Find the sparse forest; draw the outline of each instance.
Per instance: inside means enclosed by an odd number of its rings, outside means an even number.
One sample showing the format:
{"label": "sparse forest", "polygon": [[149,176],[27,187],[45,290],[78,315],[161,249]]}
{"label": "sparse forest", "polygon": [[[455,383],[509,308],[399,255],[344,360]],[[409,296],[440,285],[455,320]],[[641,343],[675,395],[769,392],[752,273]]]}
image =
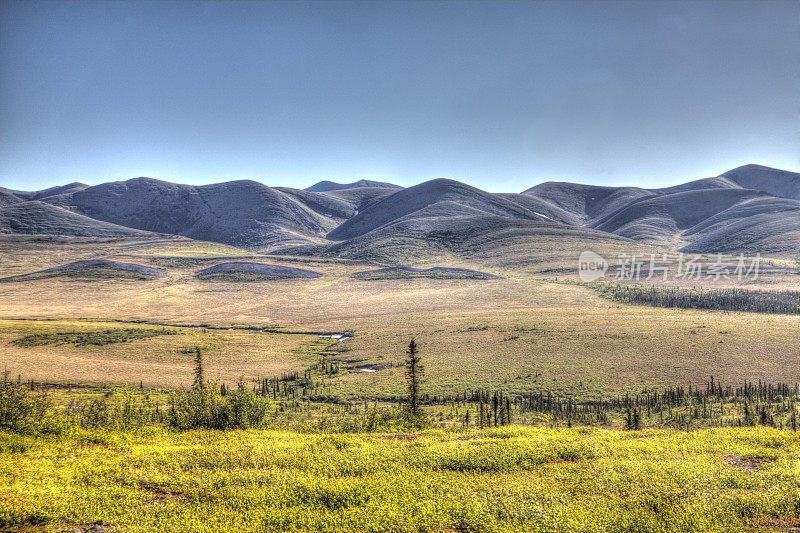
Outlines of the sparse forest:
{"label": "sparse forest", "polygon": [[596,284],[601,296],[618,302],[659,307],[673,307],[693,309],[724,310],[763,313],[800,314],[800,291],[784,290],[755,290],[734,288],[726,289],[705,288],[701,289],[690,288],[648,287],[637,285],[626,285],[615,283]]}

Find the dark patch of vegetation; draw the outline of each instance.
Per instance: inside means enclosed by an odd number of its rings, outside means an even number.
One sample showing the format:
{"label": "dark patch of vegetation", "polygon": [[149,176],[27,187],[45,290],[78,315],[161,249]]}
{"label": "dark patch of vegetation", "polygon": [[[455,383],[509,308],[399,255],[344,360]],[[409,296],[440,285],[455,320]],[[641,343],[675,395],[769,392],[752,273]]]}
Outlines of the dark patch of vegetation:
{"label": "dark patch of vegetation", "polygon": [[161,335],[176,335],[177,331],[170,329],[119,328],[96,331],[74,332],[41,333],[31,334],[11,342],[15,345],[25,347],[31,347],[47,345],[54,345],[73,344],[77,346],[101,346],[114,343],[129,342],[136,340],[145,339]]}
{"label": "dark patch of vegetation", "polygon": [[[476,425],[481,428],[494,426],[495,427],[510,424],[512,419],[512,406],[511,399],[506,395],[501,392],[495,392],[490,394],[488,391],[480,391],[477,397],[478,406],[476,410]],[[470,424],[470,415],[468,410],[464,416],[463,425],[468,428]]]}
{"label": "dark patch of vegetation", "polygon": [[[33,382],[0,381],[0,427],[22,436],[62,432],[71,427],[130,430],[147,426],[165,426],[178,430],[288,427],[298,431],[345,433],[369,431],[392,432],[425,429],[448,420],[462,427],[491,428],[513,423],[526,425],[558,427],[591,426],[620,427],[631,431],[668,427],[685,430],[712,427],[746,427],[763,426],[794,431],[798,429],[799,385],[756,383],[745,381],[740,387],[724,386],[712,379],[703,387],[673,387],[604,399],[581,401],[555,394],[549,390],[517,396],[483,390],[474,390],[447,396],[418,395],[418,414],[414,417],[409,398],[386,405],[326,402],[324,396],[313,394],[321,385],[312,380],[310,371],[256,381],[252,386],[241,379],[235,389],[215,382],[171,392],[166,401],[152,401],[147,391],[121,388],[107,391],[101,397],[77,397],[64,408],[57,406],[45,387]],[[28,447],[26,441],[0,442],[0,450]],[[309,417],[311,410],[321,416]],[[440,411],[431,416],[431,408]]]}
{"label": "dark patch of vegetation", "polygon": [[150,263],[160,267],[171,268],[176,268],[195,267],[211,263],[218,263],[221,261],[229,261],[237,259],[252,259],[252,256],[231,257],[231,256],[195,257],[171,256],[153,256],[140,258],[145,259]]}
{"label": "dark patch of vegetation", "polygon": [[318,272],[287,266],[248,262],[229,262],[212,266],[195,273],[198,279],[207,280],[240,282],[255,281],[264,281],[280,279],[307,278],[315,278],[321,276]]}
{"label": "dark patch of vegetation", "polygon": [[[120,389],[115,392],[109,391],[99,398],[81,399],[71,401],[63,415],[67,422],[83,428],[98,428],[130,430],[164,422],[164,415],[158,404],[153,402],[148,395],[136,395],[129,389]],[[101,441],[93,444],[103,444]]]}
{"label": "dark patch of vegetation", "polygon": [[800,314],[800,291],[776,291],[737,289],[710,289],[647,287],[612,283],[595,285],[601,296],[618,302],[659,307],[674,307],[692,309],[726,310],[765,313]]}
{"label": "dark patch of vegetation", "polygon": [[380,269],[367,271],[357,272],[351,275],[353,278],[365,280],[383,280],[406,279],[424,278],[437,279],[469,279],[474,280],[497,279],[501,279],[500,276],[474,270],[459,268],[437,267],[426,269],[422,269],[407,267],[389,267]]}
{"label": "dark patch of vegetation", "polygon": [[107,260],[96,259],[79,261],[26,274],[0,278],[0,282],[15,281],[23,281],[56,277],[60,276],[83,279],[134,279],[143,280],[161,277],[167,274],[164,270],[132,263],[125,263]]}
{"label": "dark patch of vegetation", "polygon": [[29,281],[56,278],[68,278],[84,280],[146,280],[153,279],[153,276],[147,276],[136,272],[98,268],[86,268],[84,269],[66,270],[52,271],[40,273],[35,273],[5,278],[0,279],[0,283],[20,281]]}
{"label": "dark patch of vegetation", "polygon": [[193,388],[204,388],[205,384],[203,364],[203,355],[200,347],[195,347],[195,364],[194,379]]}
{"label": "dark patch of vegetation", "polygon": [[238,272],[216,272],[218,273],[204,274],[198,274],[196,277],[201,280],[206,281],[215,281],[239,283],[240,282],[248,282],[269,281],[289,279],[298,279],[293,277],[283,276],[264,275],[256,273]]}

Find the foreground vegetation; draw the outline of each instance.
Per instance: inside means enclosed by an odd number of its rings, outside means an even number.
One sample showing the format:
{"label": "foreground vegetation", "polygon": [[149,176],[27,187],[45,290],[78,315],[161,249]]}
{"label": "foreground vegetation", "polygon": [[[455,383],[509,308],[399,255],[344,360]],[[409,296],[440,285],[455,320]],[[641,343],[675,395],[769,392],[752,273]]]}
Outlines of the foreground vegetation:
{"label": "foreground vegetation", "polygon": [[89,530],[94,523],[125,532],[358,531],[704,532],[783,531],[800,523],[800,435],[766,428],[631,432],[587,428],[569,429],[509,427],[478,431],[429,430],[419,433],[333,434],[264,430],[174,432],[154,427],[134,432],[75,429],[62,435],[36,438],[0,431],[0,526],[6,530],[33,531]]}
{"label": "foreground vegetation", "polygon": [[[202,349],[195,350],[193,388],[154,392],[143,389],[67,390],[5,377],[0,384],[0,528],[9,531],[129,531],[134,532],[277,531],[372,531],[681,532],[784,531],[800,522],[800,446],[795,407],[800,387],[745,384],[740,388],[724,387],[712,379],[703,390],[677,388],[594,403],[565,401],[549,393],[516,398],[479,391],[424,406],[420,389],[423,368],[416,344],[412,340],[406,353],[407,398],[403,408],[312,403],[311,373],[249,383],[241,380],[234,389],[204,379]],[[668,426],[690,427],[694,424],[737,426],[681,432]],[[608,429],[625,412],[625,431]],[[512,424],[527,415],[534,428]]]}

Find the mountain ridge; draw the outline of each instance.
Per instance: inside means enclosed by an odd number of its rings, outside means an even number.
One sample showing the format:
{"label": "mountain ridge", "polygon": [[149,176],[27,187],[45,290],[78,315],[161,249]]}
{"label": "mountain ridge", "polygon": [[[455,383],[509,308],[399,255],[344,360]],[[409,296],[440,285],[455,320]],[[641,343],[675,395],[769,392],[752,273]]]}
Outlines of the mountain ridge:
{"label": "mountain ridge", "polygon": [[317,192],[327,192],[337,190],[342,190],[356,188],[370,187],[396,189],[402,189],[403,187],[390,183],[365,179],[361,179],[351,183],[343,184],[327,180],[321,181],[305,189],[306,191]]}
{"label": "mountain ridge", "polygon": [[323,181],[304,189],[273,187],[251,180],[238,180],[206,185],[188,185],[142,177],[90,186],[76,182],[39,191],[18,191],[0,187],[0,232],[106,236],[164,234],[222,243],[262,252],[337,255],[358,259],[379,257],[388,262],[406,252],[421,259],[428,255],[482,253],[476,242],[488,250],[495,247],[489,242],[513,235],[516,242],[529,241],[532,246],[544,235],[563,235],[565,239],[602,240],[609,243],[629,242],[667,250],[708,253],[762,250],[781,257],[800,257],[800,174],[751,163],[714,176],[663,188],[615,187],[546,181],[519,193],[491,193],[458,181],[439,177],[407,188],[383,182],[360,180],[346,184]]}

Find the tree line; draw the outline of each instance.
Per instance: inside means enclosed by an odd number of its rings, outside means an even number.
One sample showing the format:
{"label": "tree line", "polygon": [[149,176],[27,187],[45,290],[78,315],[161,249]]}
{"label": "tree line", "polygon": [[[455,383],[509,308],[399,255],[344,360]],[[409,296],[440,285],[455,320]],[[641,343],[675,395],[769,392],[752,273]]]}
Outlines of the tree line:
{"label": "tree line", "polygon": [[617,302],[662,307],[672,307],[692,309],[725,310],[763,313],[800,314],[800,291],[783,290],[775,291],[742,289],[738,288],[718,289],[676,288],[668,287],[645,287],[637,285],[624,285],[616,283],[606,283],[597,286],[601,296]]}
{"label": "tree line", "polygon": [[[371,406],[365,400],[363,412],[357,404],[345,403],[324,409],[337,420],[332,426],[330,419],[319,419],[316,427],[375,431],[390,428],[424,428],[433,425],[429,410],[450,405],[453,423],[466,427],[487,428],[515,423],[556,425],[570,427],[576,425],[622,427],[632,430],[655,426],[688,429],[692,427],[730,426],[744,427],[758,425],[797,430],[797,401],[800,396],[800,385],[746,380],[737,385],[723,384],[712,376],[703,386],[671,387],[590,400],[581,400],[544,390],[515,395],[487,389],[473,389],[450,395],[429,397],[424,392],[424,367],[418,344],[412,339],[405,353],[404,370],[407,394],[395,405]],[[128,428],[151,424],[160,424],[180,430],[197,428],[218,429],[264,427],[284,417],[288,420],[295,414],[309,414],[311,404],[321,405],[313,392],[322,386],[310,369],[247,382],[243,378],[233,387],[206,379],[202,349],[196,348],[194,359],[194,378],[191,388],[169,391],[166,401],[153,401],[141,385],[138,395],[123,389],[120,394],[107,393],[91,399],[73,399],[65,409],[58,409],[45,387],[33,382],[12,381],[6,372],[0,384],[0,427],[26,433],[53,431],[65,423],[87,427],[107,427]]]}

